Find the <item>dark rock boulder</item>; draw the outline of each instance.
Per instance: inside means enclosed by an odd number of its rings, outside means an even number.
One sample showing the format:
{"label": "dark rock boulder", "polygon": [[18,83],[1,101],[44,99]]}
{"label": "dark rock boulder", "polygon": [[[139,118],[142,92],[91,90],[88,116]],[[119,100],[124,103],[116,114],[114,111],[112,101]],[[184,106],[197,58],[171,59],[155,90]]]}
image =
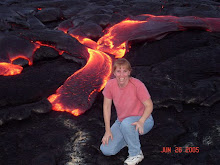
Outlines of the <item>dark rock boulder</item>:
{"label": "dark rock boulder", "polygon": [[45,8],[41,10],[36,13],[35,15],[40,21],[44,23],[45,22],[49,22],[56,21],[61,19],[63,15],[61,10],[58,8]]}
{"label": "dark rock boulder", "polygon": [[67,53],[76,57],[83,58],[87,59],[89,55],[85,47],[86,46],[81,45],[76,39],[66,34],[61,31],[55,30],[50,30],[46,29],[44,30],[37,30],[25,31],[21,31],[19,35],[20,37],[25,38],[33,42],[39,41],[43,45],[47,45],[51,46],[59,52],[60,50],[61,52],[63,51]]}
{"label": "dark rock boulder", "polygon": [[0,88],[1,92],[0,97],[1,108],[8,106],[15,106],[35,102],[47,97],[55,92],[58,87],[63,84],[64,81],[73,73],[81,67],[77,63],[69,62],[61,57],[57,59],[54,59],[49,62],[42,61],[37,64],[30,67],[25,68],[21,75],[13,76],[1,76],[0,79],[1,84]]}

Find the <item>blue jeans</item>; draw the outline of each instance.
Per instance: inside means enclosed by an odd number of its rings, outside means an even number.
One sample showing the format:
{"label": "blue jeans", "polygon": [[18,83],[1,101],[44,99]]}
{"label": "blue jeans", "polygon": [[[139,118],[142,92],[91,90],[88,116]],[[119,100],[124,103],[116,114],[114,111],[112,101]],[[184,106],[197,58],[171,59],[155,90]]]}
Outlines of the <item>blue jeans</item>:
{"label": "blue jeans", "polygon": [[[116,120],[114,124],[111,127],[111,131],[113,136],[113,140],[109,139],[109,140],[108,144],[102,145],[104,144],[101,144],[100,149],[104,155],[109,156],[117,154],[120,150],[126,146],[128,146],[128,150],[129,156],[135,156],[139,154],[141,149],[141,146],[139,138],[139,132],[137,131],[136,130],[134,125],[130,125],[133,123],[137,121],[142,117],[140,116],[133,116],[125,118],[121,123],[119,120]],[[144,134],[148,133],[152,128],[154,124],[154,121],[152,115],[149,115],[151,116],[147,118],[144,124]]]}

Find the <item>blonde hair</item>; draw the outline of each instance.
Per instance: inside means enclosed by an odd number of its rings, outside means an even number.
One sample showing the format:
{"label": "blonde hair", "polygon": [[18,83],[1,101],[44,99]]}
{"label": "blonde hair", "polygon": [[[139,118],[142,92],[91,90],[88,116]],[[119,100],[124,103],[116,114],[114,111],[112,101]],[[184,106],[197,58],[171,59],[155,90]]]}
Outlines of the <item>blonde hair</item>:
{"label": "blonde hair", "polygon": [[114,73],[117,67],[125,66],[130,72],[132,70],[131,65],[129,61],[123,58],[119,58],[121,59],[117,59],[114,63],[113,67],[113,71]]}

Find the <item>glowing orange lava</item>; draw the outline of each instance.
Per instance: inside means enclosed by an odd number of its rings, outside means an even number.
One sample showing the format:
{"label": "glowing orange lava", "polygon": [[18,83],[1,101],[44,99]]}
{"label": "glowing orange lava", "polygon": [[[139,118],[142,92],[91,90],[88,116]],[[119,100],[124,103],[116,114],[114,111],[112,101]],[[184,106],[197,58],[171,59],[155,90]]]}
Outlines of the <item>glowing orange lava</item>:
{"label": "glowing orange lava", "polygon": [[[98,45],[97,49],[101,51],[109,53],[116,56],[116,58],[122,58],[128,50],[127,42],[129,38],[127,38],[128,34],[127,34],[129,31],[129,34],[132,38],[132,31],[136,29],[134,28],[139,28],[136,26],[143,24],[147,22],[147,21],[128,20],[125,20],[113,26],[109,29],[107,34],[100,38],[97,43]],[[120,34],[121,38],[121,39],[119,42],[117,39],[118,34]]]}
{"label": "glowing orange lava", "polygon": [[88,60],[85,66],[76,72],[67,79],[61,87],[57,89],[56,94],[51,95],[48,99],[52,105],[52,109],[56,111],[65,111],[71,113],[76,116],[80,115],[90,108],[94,100],[96,95],[102,90],[110,77],[112,68],[112,62],[110,57],[104,53],[99,51],[88,48],[89,55],[90,55]]}
{"label": "glowing orange lava", "polygon": [[20,74],[22,71],[23,69],[24,68],[18,65],[10,64],[11,63],[0,62],[0,75],[6,76],[10,76]]}
{"label": "glowing orange lava", "polygon": [[188,29],[197,29],[209,31],[214,32],[220,32],[220,22],[219,18],[202,18],[191,16],[182,17],[168,16],[156,16],[148,14],[143,14],[136,17],[138,19],[136,20],[127,19],[111,27],[105,35],[98,40],[97,45],[98,43],[97,49],[114,55],[118,58],[123,57],[128,50],[128,46],[127,45],[129,41],[134,41],[151,39],[157,40],[161,39],[165,36],[170,32],[187,30]]}
{"label": "glowing orange lava", "polygon": [[89,48],[96,50],[97,48],[97,43],[94,41],[88,38],[83,37],[76,35],[78,36],[71,34],[70,35],[75,38],[82,44],[88,47]]}

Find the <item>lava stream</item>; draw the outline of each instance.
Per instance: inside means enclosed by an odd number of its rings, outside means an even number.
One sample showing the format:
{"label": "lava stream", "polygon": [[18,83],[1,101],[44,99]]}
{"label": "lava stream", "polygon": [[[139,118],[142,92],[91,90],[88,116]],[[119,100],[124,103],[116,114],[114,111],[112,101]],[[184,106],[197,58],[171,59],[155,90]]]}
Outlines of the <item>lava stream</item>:
{"label": "lava stream", "polygon": [[52,105],[52,109],[56,111],[65,111],[71,113],[76,116],[80,115],[90,108],[94,101],[95,97],[104,87],[110,77],[112,68],[112,62],[110,57],[104,53],[99,51],[90,49],[88,47],[88,51],[90,55],[86,65],[82,68],[76,72],[66,80],[62,86],[56,91],[56,94],[51,95],[48,99]]}
{"label": "lava stream", "polygon": [[146,14],[142,14],[144,15],[137,16],[132,19],[128,19],[121,22],[111,27],[105,35],[98,40],[98,47],[97,45],[98,50],[112,54],[119,58],[124,56],[124,53],[128,51],[128,47],[127,45],[129,41],[140,40],[157,40],[161,39],[165,36],[170,32],[177,31],[181,31],[189,29],[197,29],[204,30],[212,32],[220,32],[220,18],[202,18],[191,16],[182,17],[168,16],[157,16]]}

